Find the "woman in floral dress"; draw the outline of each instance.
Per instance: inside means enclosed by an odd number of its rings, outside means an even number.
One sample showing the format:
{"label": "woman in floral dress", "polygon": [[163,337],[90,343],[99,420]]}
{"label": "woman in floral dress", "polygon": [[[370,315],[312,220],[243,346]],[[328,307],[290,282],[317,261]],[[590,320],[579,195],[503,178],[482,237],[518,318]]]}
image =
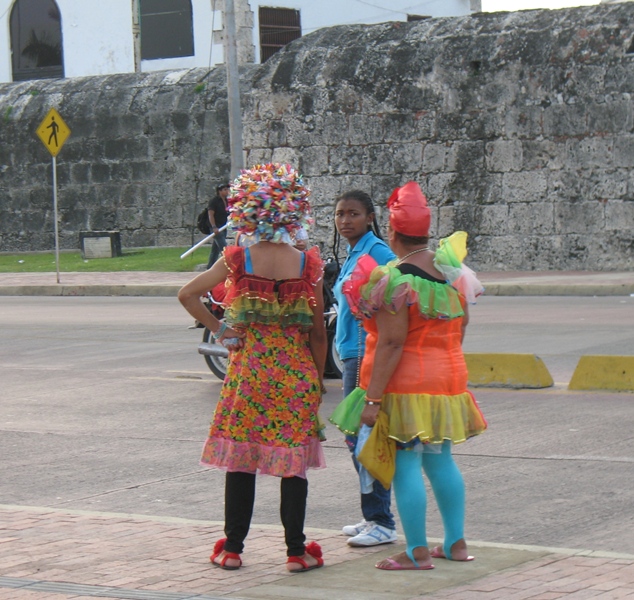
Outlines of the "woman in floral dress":
{"label": "woman in floral dress", "polygon": [[[306,469],[325,467],[325,461],[319,440],[317,415],[320,402],[327,341],[323,317],[322,264],[317,247],[302,253],[292,246],[292,233],[308,223],[308,191],[299,175],[289,165],[267,164],[245,170],[232,186],[229,202],[229,220],[235,230],[253,239],[248,247],[226,247],[222,260],[184,286],[179,293],[179,299],[189,313],[214,332],[214,338],[230,350],[229,366],[201,459],[204,465],[225,470],[225,538],[216,543],[210,562],[224,569],[237,569],[243,564],[240,557],[249,528],[255,497],[255,477],[258,473],[281,477],[281,516],[287,548],[287,569],[294,573],[322,567],[321,548],[314,542],[306,545],[303,531],[307,496]],[[226,281],[225,321],[219,321],[205,309],[200,296],[222,281]]]}

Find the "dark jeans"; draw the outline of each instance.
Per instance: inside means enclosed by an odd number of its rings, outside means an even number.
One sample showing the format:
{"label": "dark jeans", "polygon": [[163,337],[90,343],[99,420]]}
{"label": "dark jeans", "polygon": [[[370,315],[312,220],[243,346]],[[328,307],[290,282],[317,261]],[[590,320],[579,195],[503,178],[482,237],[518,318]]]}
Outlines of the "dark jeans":
{"label": "dark jeans", "polygon": [[[227,552],[242,553],[244,546],[244,541],[248,533],[252,516],[255,497],[255,474],[238,472],[226,472],[225,501],[225,534],[227,538],[224,548]],[[306,479],[298,477],[281,478],[281,498],[280,513],[285,532],[285,540],[287,547],[287,556],[303,556],[305,552],[305,541],[304,528],[308,483]]]}
{"label": "dark jeans", "polygon": [[[390,509],[391,497],[391,489],[387,490],[376,479],[373,484],[373,492],[366,494],[361,494],[361,507],[363,518],[367,521],[372,521],[381,526],[391,529],[395,529],[395,524],[393,516]],[[358,358],[343,359],[343,384],[344,398],[355,389],[357,381]],[[346,436],[346,443],[352,454],[353,463],[357,472],[359,471],[359,464],[354,454],[354,450],[357,440],[356,436]]]}
{"label": "dark jeans", "polygon": [[227,233],[227,229],[217,233],[212,240],[212,248],[210,254],[209,260],[207,265],[207,269],[211,268],[211,267],[217,260],[220,255],[227,244],[226,239]]}

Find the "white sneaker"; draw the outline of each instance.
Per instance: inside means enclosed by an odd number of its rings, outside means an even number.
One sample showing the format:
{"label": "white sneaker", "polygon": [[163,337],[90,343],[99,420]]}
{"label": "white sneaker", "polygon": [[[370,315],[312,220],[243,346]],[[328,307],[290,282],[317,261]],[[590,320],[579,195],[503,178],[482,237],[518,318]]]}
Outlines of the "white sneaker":
{"label": "white sneaker", "polygon": [[351,546],[360,546],[364,547],[396,542],[398,538],[395,530],[383,527],[372,522],[368,522],[363,530],[355,536],[350,538],[347,543]]}
{"label": "white sneaker", "polygon": [[369,524],[374,524],[371,522],[369,522],[364,519],[359,523],[352,525],[345,526],[341,529],[343,534],[349,536],[356,536],[363,531],[364,531]]}

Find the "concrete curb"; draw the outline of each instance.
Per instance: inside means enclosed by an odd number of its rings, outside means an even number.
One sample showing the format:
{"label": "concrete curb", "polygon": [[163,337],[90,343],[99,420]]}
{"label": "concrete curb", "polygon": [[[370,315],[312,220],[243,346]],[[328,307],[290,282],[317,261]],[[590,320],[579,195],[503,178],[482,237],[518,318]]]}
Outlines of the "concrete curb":
{"label": "concrete curb", "polygon": [[534,354],[488,353],[465,353],[465,358],[469,375],[469,385],[473,387],[500,387],[518,389],[537,389],[550,387],[554,385],[553,378],[542,360]]}
{"label": "concrete curb", "polygon": [[[0,296],[137,296],[160,297],[176,297],[180,285],[156,283],[146,284],[94,284],[80,285],[62,284],[0,285]],[[486,286],[485,296],[622,296],[634,295],[634,284],[607,285],[595,284],[584,285],[580,284],[573,285],[565,284],[552,285],[548,284],[532,284],[490,284]]]}
{"label": "concrete curb", "polygon": [[592,355],[585,355],[580,358],[568,386],[568,390],[587,390],[596,391],[600,390],[634,392],[634,356]]}
{"label": "concrete curb", "polygon": [[156,297],[176,297],[181,286],[165,284],[109,284],[75,285],[55,284],[57,285],[31,285],[9,286],[0,286],[0,296],[89,296],[93,297],[102,296],[133,296]]}
{"label": "concrete curb", "polygon": [[537,283],[531,284],[492,284],[490,283],[485,286],[485,295],[490,296],[602,296],[629,296],[634,294],[634,284],[578,284],[574,285],[564,284],[541,284]]}

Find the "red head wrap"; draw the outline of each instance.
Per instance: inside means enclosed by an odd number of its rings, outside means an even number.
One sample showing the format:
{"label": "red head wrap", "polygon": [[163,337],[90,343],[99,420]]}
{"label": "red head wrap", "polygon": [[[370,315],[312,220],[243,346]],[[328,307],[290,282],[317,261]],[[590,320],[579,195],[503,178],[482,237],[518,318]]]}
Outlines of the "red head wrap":
{"label": "red head wrap", "polygon": [[404,235],[415,237],[428,236],[431,222],[431,212],[427,204],[427,200],[425,196],[417,183],[412,181],[399,188],[396,188],[388,200],[387,205],[390,212],[390,224],[393,230]]}

